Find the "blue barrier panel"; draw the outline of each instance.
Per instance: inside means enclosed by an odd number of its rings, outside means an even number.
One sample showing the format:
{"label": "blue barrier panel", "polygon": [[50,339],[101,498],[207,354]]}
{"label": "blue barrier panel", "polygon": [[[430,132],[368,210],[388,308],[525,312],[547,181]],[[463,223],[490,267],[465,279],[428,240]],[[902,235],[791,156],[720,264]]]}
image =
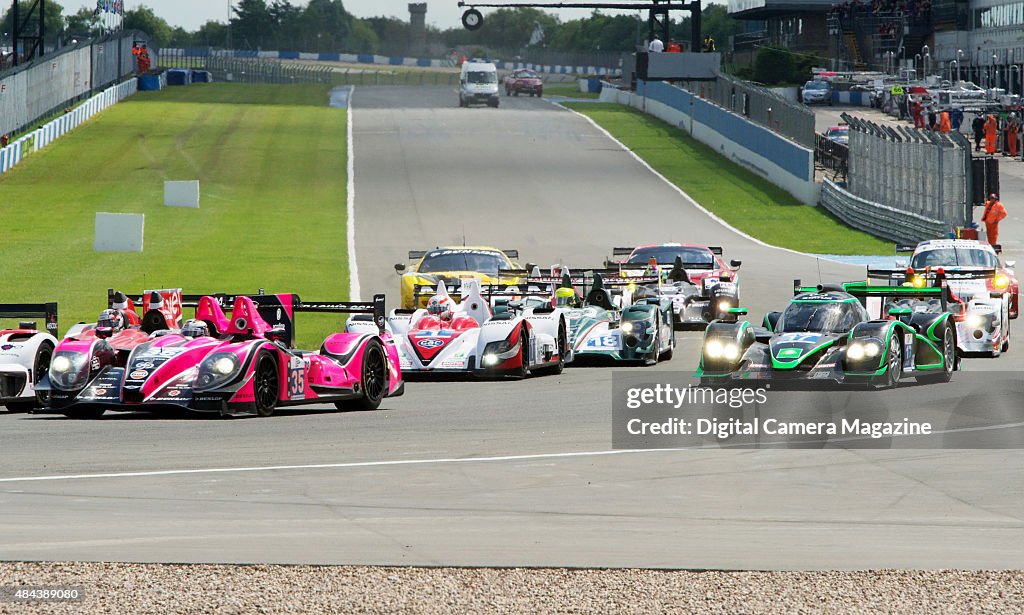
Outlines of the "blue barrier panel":
{"label": "blue barrier panel", "polygon": [[279,51],[279,59],[296,60],[300,59],[300,52],[294,51]]}
{"label": "blue barrier panel", "polygon": [[402,66],[404,63],[404,57],[388,57],[388,64],[392,66]]}
{"label": "blue barrier panel", "polygon": [[200,48],[187,48],[182,51],[186,57],[209,57],[209,48],[205,47]]}
{"label": "blue barrier panel", "polygon": [[642,90],[638,85],[638,93],[689,115],[692,108],[693,119],[718,132],[721,136],[766,159],[801,180],[809,180],[810,157],[813,153],[762,127],[757,126],[740,117],[692,95],[682,89],[659,82],[647,82]]}
{"label": "blue barrier panel", "polygon": [[504,70],[506,66],[505,62],[503,61],[497,61],[496,63],[495,61],[496,68],[500,70]]}
{"label": "blue barrier panel", "polygon": [[318,61],[330,61],[337,62],[341,60],[340,53],[320,53],[318,57]]}
{"label": "blue barrier panel", "polygon": [[850,91],[850,99],[851,104],[859,106],[863,105],[863,92],[857,91]]}
{"label": "blue barrier panel", "polygon": [[374,56],[371,54],[357,54],[357,60],[359,63],[372,64],[374,63]]}
{"label": "blue barrier panel", "polygon": [[259,58],[259,52],[255,50],[235,50],[233,55],[237,58]]}
{"label": "blue barrier panel", "polygon": [[432,60],[429,58],[418,58],[416,63],[418,67],[432,67]]}

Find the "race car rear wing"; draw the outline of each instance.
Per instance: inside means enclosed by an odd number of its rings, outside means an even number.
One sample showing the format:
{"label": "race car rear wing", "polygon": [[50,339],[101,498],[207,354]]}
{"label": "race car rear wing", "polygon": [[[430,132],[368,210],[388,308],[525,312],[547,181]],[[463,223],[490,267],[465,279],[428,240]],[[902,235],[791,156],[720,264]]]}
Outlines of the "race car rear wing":
{"label": "race car rear wing", "polygon": [[[22,304],[0,304],[0,319],[45,318],[45,330],[56,337],[58,330],[58,302],[48,302],[35,304],[28,303]],[[27,329],[37,329],[36,322],[20,322],[18,328]]]}
{"label": "race car rear wing", "polygon": [[998,273],[994,268],[964,271],[960,270],[954,271],[934,269],[916,270],[908,268],[867,268],[867,278],[886,280],[899,284],[907,282],[916,283],[927,286],[930,281],[933,285],[940,274],[946,281],[956,281],[986,279],[995,279]]}
{"label": "race car rear wing", "polygon": [[[413,250],[408,252],[408,260],[412,261],[422,259],[427,254],[428,250]],[[516,260],[519,258],[519,251],[516,249],[504,249],[500,251],[505,254],[509,259]],[[452,249],[458,249],[457,247]]]}
{"label": "race car rear wing", "polygon": [[384,331],[386,324],[386,307],[384,294],[375,294],[370,302],[309,301],[301,300],[298,295],[292,295],[295,300],[293,304],[293,311],[298,312],[325,313],[366,314],[371,315],[374,322],[378,327],[380,331]]}

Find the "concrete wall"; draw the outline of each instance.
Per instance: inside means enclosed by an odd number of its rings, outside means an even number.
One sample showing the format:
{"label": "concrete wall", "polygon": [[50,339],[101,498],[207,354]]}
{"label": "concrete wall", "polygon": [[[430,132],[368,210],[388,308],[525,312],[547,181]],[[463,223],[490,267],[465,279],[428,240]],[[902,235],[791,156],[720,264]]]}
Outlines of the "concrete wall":
{"label": "concrete wall", "polygon": [[602,92],[602,100],[614,100],[632,106],[680,128],[722,155],[790,193],[801,202],[811,206],[818,203],[820,187],[814,180],[814,152],[738,115],[729,112],[682,89],[664,82],[639,82],[636,94],[623,91],[610,92],[606,97]]}

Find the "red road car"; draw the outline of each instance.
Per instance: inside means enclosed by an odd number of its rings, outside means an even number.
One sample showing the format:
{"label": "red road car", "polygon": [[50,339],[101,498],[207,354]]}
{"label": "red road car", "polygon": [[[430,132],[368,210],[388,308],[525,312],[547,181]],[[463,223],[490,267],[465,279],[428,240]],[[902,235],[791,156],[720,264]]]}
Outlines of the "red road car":
{"label": "red road car", "polygon": [[543,82],[539,75],[533,71],[528,69],[517,69],[507,76],[504,83],[507,96],[517,96],[521,93],[528,93],[532,96],[542,97],[543,93]]}

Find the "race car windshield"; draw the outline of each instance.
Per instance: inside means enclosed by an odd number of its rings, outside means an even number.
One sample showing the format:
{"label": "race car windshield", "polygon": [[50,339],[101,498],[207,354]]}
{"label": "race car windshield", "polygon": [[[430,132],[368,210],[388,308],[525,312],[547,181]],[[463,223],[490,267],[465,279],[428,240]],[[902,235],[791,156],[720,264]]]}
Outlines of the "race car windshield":
{"label": "race car windshield", "polygon": [[998,260],[994,254],[985,250],[970,248],[956,248],[950,247],[919,252],[913,256],[910,266],[915,269],[923,269],[927,267],[970,267],[995,268],[999,266]]}
{"label": "race car windshield", "polygon": [[531,79],[537,79],[539,78],[537,74],[536,73],[528,72],[522,72],[517,75],[518,78]]}
{"label": "race car windshield", "polygon": [[467,74],[468,83],[479,84],[497,83],[497,75],[495,72],[481,71],[472,71]]}
{"label": "race car windshield", "polygon": [[494,252],[472,251],[440,251],[427,254],[424,258],[418,270],[421,273],[433,273],[455,271],[471,271],[493,275],[497,274],[498,270],[510,268],[511,264],[503,254]]}
{"label": "race car windshield", "polygon": [[805,89],[810,90],[828,90],[828,85],[824,82],[816,81],[812,81],[805,84]]}
{"label": "race car windshield", "polygon": [[714,262],[714,257],[710,250],[697,248],[662,246],[663,247],[640,248],[634,251],[630,256],[627,262],[631,264],[647,264],[653,256],[659,264],[670,265],[674,263],[677,256],[681,257],[684,266],[690,266],[706,268],[713,268]]}
{"label": "race car windshield", "polygon": [[853,326],[868,319],[866,313],[860,304],[855,302],[835,303],[803,303],[793,302],[786,309],[781,316],[776,328],[776,332],[785,333],[811,332],[835,334],[848,333]]}

